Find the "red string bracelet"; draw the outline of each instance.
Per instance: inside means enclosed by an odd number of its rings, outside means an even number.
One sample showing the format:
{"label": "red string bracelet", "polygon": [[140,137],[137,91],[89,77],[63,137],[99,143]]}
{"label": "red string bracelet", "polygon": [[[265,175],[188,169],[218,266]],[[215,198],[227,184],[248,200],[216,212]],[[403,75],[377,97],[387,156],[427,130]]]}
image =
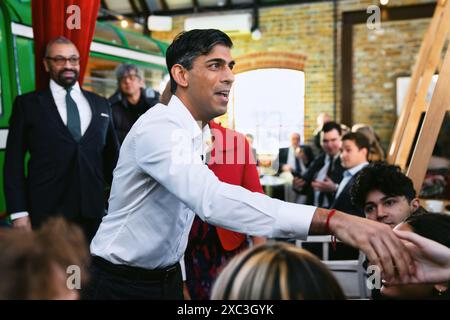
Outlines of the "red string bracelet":
{"label": "red string bracelet", "polygon": [[[331,231],[329,227],[329,223],[332,216],[336,213],[336,209],[333,209],[328,212],[328,213],[326,221],[326,227],[327,233],[331,234]],[[332,234],[331,240],[331,244],[334,252],[336,252],[336,237],[333,235]]]}

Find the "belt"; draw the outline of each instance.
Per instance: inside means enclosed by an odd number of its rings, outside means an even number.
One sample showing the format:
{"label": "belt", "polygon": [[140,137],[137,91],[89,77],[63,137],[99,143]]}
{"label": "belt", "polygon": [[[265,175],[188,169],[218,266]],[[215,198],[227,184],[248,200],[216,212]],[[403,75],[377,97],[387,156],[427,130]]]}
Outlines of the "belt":
{"label": "belt", "polygon": [[97,256],[92,256],[93,265],[102,270],[112,274],[132,280],[147,280],[151,281],[160,280],[166,280],[180,270],[179,262],[173,265],[165,268],[159,269],[147,269],[125,265],[119,264],[115,264],[102,258]]}

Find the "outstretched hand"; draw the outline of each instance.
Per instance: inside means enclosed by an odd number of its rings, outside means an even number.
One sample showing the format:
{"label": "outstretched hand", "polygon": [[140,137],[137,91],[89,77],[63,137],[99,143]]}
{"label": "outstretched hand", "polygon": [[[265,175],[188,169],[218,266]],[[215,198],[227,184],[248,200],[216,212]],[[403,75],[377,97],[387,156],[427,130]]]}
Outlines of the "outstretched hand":
{"label": "outstretched hand", "polygon": [[400,239],[405,240],[405,244],[416,265],[416,272],[407,282],[395,281],[390,282],[390,284],[403,283],[436,283],[450,281],[450,248],[412,232],[394,230],[395,233]]}
{"label": "outstretched hand", "polygon": [[410,252],[402,241],[397,237],[389,226],[384,224],[343,213],[338,211],[330,220],[329,229],[339,240],[363,251],[366,255],[370,263],[379,266],[382,271],[383,278],[387,280],[394,279],[399,279],[402,281],[407,282],[410,277],[415,274],[415,265]]}

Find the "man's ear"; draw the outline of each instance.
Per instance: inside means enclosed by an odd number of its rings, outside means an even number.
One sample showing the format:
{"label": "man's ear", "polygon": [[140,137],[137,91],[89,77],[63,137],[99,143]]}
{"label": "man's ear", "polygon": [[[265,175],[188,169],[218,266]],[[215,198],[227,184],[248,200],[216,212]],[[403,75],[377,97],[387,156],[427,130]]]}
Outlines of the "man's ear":
{"label": "man's ear", "polygon": [[44,57],[43,62],[46,72],[49,72],[50,70],[48,63],[48,62]]}
{"label": "man's ear", "polygon": [[412,212],[415,212],[420,206],[420,200],[418,198],[414,198],[411,202]]}
{"label": "man's ear", "polygon": [[179,86],[185,88],[188,86],[188,80],[189,76],[188,72],[183,66],[179,64],[175,64],[171,69],[171,73],[173,78],[177,84]]}

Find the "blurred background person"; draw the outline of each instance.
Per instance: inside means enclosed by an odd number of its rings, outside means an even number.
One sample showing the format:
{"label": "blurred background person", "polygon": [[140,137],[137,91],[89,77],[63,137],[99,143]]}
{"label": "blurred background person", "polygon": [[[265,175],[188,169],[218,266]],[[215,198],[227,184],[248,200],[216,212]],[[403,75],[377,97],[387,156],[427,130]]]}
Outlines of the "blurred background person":
{"label": "blurred background person", "polygon": [[369,141],[370,147],[368,159],[369,162],[384,161],[385,159],[385,152],[381,145],[380,139],[371,126],[364,124],[356,124],[352,126],[351,132],[359,132],[363,134]]}
{"label": "blurred background person", "polygon": [[339,184],[342,180],[344,169],[341,163],[340,153],[342,144],[341,137],[341,128],[340,124],[333,122],[328,122],[322,127],[321,138],[322,153],[314,159],[307,171],[302,174],[301,177],[295,177],[293,182],[294,190],[302,194],[307,194],[307,204],[313,205],[324,208],[329,208],[332,203]]}
{"label": "blurred background person", "polygon": [[214,285],[211,298],[215,300],[338,300],[345,299],[343,292],[331,272],[315,257],[307,251],[289,244],[277,242],[260,245],[248,250],[233,258],[221,274]]}
{"label": "blurred background person", "polygon": [[287,172],[291,173],[296,176],[300,176],[303,172],[304,173],[314,158],[313,152],[310,146],[301,144],[301,137],[299,133],[292,133],[290,137],[291,146],[284,148],[280,148],[277,160],[278,164],[279,164],[278,173]]}
{"label": "blurred background person", "polygon": [[114,123],[120,143],[121,145],[125,137],[133,125],[142,114],[159,102],[160,94],[151,88],[145,88],[144,74],[143,71],[133,64],[125,63],[118,66],[116,70],[116,75],[118,83],[118,88],[115,94],[109,98],[111,104]]}
{"label": "blurred background person", "polygon": [[322,112],[317,116],[316,121],[317,126],[313,133],[312,141],[311,141],[310,145],[312,146],[314,153],[316,156],[320,154],[322,149],[321,144],[321,132],[324,124],[332,121],[332,119],[329,114],[325,112]]}
{"label": "blurred background person", "polygon": [[[0,282],[0,300],[26,300],[30,299],[61,300],[74,300],[80,297],[78,289],[82,289],[88,278],[87,269],[90,261],[90,257],[87,244],[81,229],[74,224],[68,223],[62,217],[49,219],[40,229],[30,232],[14,229],[0,231],[0,250],[1,254],[0,265],[0,272],[2,280]],[[74,278],[73,282],[68,278],[71,274],[76,275],[72,270],[79,270],[79,282],[80,288],[76,288],[78,280]],[[75,286],[69,289],[68,283]],[[75,269],[67,269],[73,265]]]}

